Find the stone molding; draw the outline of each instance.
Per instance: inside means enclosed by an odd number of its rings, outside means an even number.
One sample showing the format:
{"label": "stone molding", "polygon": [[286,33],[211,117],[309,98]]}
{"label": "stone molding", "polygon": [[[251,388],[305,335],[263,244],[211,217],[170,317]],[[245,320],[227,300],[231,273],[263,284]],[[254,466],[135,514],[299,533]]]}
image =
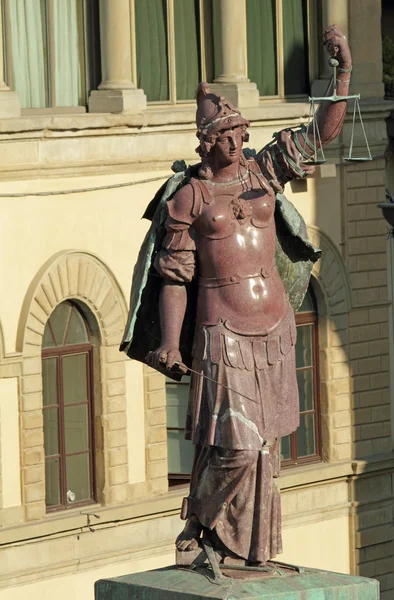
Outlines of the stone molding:
{"label": "stone molding", "polygon": [[[80,115],[34,116],[0,121],[0,179],[6,180],[35,178],[49,175],[57,177],[96,174],[98,167],[102,174],[151,170],[153,162],[156,169],[169,169],[173,161],[182,158],[189,162],[197,162],[195,135],[195,106],[160,109],[151,107],[139,115],[84,114]],[[244,116],[250,120],[251,147],[256,147],[256,139],[261,138],[262,131],[268,132],[287,127],[296,127],[307,120],[309,108],[308,103],[283,103],[273,102],[242,110]],[[380,101],[362,104],[368,138],[374,155],[381,153],[387,143],[385,118],[389,116],[393,103]],[[351,129],[351,116],[349,112],[345,121],[344,132],[341,141],[348,149]],[[329,156],[340,154],[339,148],[334,144],[329,147]],[[72,156],[77,157],[74,161],[70,160]],[[361,143],[357,137],[356,144]]]}
{"label": "stone molding", "polygon": [[312,243],[322,249],[322,258],[314,264],[311,282],[318,303],[320,400],[323,460],[331,462],[350,460],[352,456],[351,435],[351,374],[349,366],[348,327],[348,315],[352,307],[348,276],[344,262],[334,242],[322,230],[310,225],[307,230]]}
{"label": "stone molding", "polygon": [[327,311],[329,316],[338,315],[350,312],[352,308],[351,293],[346,266],[339,251],[334,243],[327,234],[316,226],[308,225],[308,232],[311,242],[322,250],[322,258],[314,264],[312,274],[319,284],[325,295],[327,306]]}
{"label": "stone molding", "polygon": [[[101,114],[88,113],[76,114],[45,114],[35,115],[23,113],[20,117],[0,121],[0,134],[19,134],[24,140],[28,131],[41,137],[43,132],[50,131],[59,135],[66,131],[70,135],[81,135],[77,132],[85,130],[88,136],[100,129],[114,129],[113,134],[122,133],[121,127],[134,128],[133,132],[142,135],[146,132],[140,128],[165,128],[178,129],[179,125],[189,125],[195,133],[195,103],[185,106],[149,106],[143,113],[133,114],[122,113],[118,114],[105,113]],[[272,121],[276,123],[281,120],[298,119],[307,119],[309,114],[309,100],[305,97],[304,101],[294,102],[264,101],[257,107],[248,107],[243,110],[243,114],[251,123],[255,122],[259,127],[263,121]],[[362,113],[368,114],[368,119],[387,119],[394,109],[394,100],[371,99],[367,98],[362,103]],[[348,105],[346,118],[350,123],[352,119],[352,107]]]}
{"label": "stone molding", "polygon": [[[87,307],[96,319],[99,330],[100,342],[99,352],[101,395],[100,416],[95,418],[96,438],[102,438],[102,446],[95,459],[101,461],[98,471],[98,498],[104,504],[115,504],[126,500],[128,493],[127,461],[125,381],[124,357],[118,349],[126,318],[126,305],[121,291],[109,268],[91,254],[71,250],[58,253],[45,264],[33,280],[25,297],[18,328],[17,345],[22,354],[22,370],[20,400],[22,496],[26,520],[40,519],[45,515],[45,465],[43,433],[42,394],[42,365],[41,356],[42,338],[47,319],[58,304],[67,299],[76,301]],[[122,450],[123,464],[111,464],[109,451],[114,448]]]}

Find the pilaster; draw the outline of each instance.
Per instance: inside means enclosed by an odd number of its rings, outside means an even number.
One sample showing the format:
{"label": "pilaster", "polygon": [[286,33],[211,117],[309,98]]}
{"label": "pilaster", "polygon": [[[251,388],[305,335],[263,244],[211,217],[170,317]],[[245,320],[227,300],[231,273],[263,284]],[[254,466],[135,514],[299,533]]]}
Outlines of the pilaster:
{"label": "pilaster", "polygon": [[3,30],[2,21],[2,0],[0,0],[0,119],[5,118],[14,118],[20,116],[20,103],[18,94],[9,88],[4,81],[4,71],[3,42],[3,38],[2,34]]}
{"label": "pilaster", "polygon": [[362,98],[384,98],[384,85],[382,81],[382,54],[381,33],[381,0],[365,0],[361,3],[357,0],[349,0],[349,44],[352,52],[353,62],[351,93],[360,93]]}
{"label": "pilaster", "polygon": [[99,113],[138,113],[146,108],[146,97],[142,89],[137,89],[132,80],[131,26],[130,0],[100,0],[100,31],[102,66],[102,75],[103,79],[98,89],[92,92],[89,99],[89,111]]}
{"label": "pilaster", "polygon": [[221,42],[220,51],[220,73],[211,86],[211,91],[220,96],[222,95],[239,108],[258,106],[259,102],[259,92],[255,83],[251,82],[247,77],[246,6],[245,0],[219,0],[219,18],[221,33],[220,38]]}
{"label": "pilaster", "polygon": [[[322,0],[322,25],[323,33],[328,26],[334,24],[338,26],[348,40],[349,29],[348,22],[348,2],[345,0]],[[312,87],[312,96],[323,96],[325,93],[332,75],[332,69],[329,67],[327,54],[324,51],[322,62],[320,66],[320,74],[318,79],[313,82]]]}

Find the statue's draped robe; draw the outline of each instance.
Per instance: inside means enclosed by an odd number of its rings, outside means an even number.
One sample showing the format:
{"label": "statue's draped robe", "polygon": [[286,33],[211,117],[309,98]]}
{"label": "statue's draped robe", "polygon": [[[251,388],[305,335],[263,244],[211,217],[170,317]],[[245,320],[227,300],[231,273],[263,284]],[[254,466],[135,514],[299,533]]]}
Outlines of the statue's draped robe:
{"label": "statue's draped robe", "polygon": [[[192,440],[196,448],[185,516],[196,515],[204,527],[210,530],[218,543],[235,555],[254,562],[264,562],[281,552],[281,525],[279,489],[277,483],[280,462],[279,438],[295,430],[299,421],[294,347],[296,338],[294,315],[291,309],[269,335],[246,336],[227,331],[222,324],[207,328],[195,324],[196,273],[195,264],[195,234],[190,235],[191,218],[183,217],[179,221],[170,214],[167,203],[182,184],[191,183],[198,188],[198,181],[192,177],[196,171],[174,175],[164,186],[149,208],[152,225],[140,253],[133,280],[130,315],[121,348],[131,357],[144,361],[146,354],[160,345],[160,325],[158,315],[159,274],[167,280],[185,284],[188,289],[188,309],[181,337],[181,350],[184,362],[189,365],[193,359],[193,369],[229,387],[230,391],[198,375],[192,375],[185,437]],[[275,218],[277,241],[276,263],[292,307],[297,308],[301,303],[308,284],[312,265],[321,253],[308,242],[305,223],[292,205],[280,193],[283,185],[292,178],[306,175],[297,161],[300,155],[294,142],[293,132],[285,131],[257,157],[258,163],[252,158],[249,166],[259,169],[277,195]],[[253,388],[253,396],[248,400],[235,392]]]}

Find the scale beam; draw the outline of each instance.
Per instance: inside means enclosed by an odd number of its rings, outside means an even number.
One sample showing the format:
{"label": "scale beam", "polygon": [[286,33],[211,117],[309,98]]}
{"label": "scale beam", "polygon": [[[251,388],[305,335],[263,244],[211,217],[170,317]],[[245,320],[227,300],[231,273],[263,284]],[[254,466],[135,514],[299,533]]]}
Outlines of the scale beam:
{"label": "scale beam", "polygon": [[330,101],[335,102],[347,100],[352,99],[360,99],[360,94],[344,96],[339,96],[335,94],[331,96],[319,97],[309,97],[309,102],[314,101]]}

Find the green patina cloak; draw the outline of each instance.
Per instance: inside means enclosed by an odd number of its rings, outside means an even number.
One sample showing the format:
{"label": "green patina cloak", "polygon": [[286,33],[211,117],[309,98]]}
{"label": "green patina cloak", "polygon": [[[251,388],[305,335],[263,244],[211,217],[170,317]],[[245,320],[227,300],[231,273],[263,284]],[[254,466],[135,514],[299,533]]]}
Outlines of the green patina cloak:
{"label": "green patina cloak", "polygon": [[[160,346],[161,338],[159,311],[159,297],[162,279],[153,267],[154,257],[160,249],[165,233],[165,221],[167,216],[166,203],[176,192],[183,185],[195,174],[196,166],[175,174],[161,187],[145,212],[144,217],[151,220],[151,226],[142,244],[133,274],[129,315],[120,349],[133,359],[146,363],[145,357],[149,351],[155,350]],[[320,257],[321,251],[312,245],[308,238],[305,222],[292,203],[283,194],[276,194],[275,220],[277,235],[276,260],[278,269],[291,305],[295,311],[299,308],[307,290],[313,265]],[[190,284],[186,284],[188,296],[187,308],[181,335],[180,350],[185,365],[191,365],[191,354],[195,324],[195,313],[198,288],[197,281],[193,280]],[[178,380],[182,377],[170,372],[168,375]]]}

